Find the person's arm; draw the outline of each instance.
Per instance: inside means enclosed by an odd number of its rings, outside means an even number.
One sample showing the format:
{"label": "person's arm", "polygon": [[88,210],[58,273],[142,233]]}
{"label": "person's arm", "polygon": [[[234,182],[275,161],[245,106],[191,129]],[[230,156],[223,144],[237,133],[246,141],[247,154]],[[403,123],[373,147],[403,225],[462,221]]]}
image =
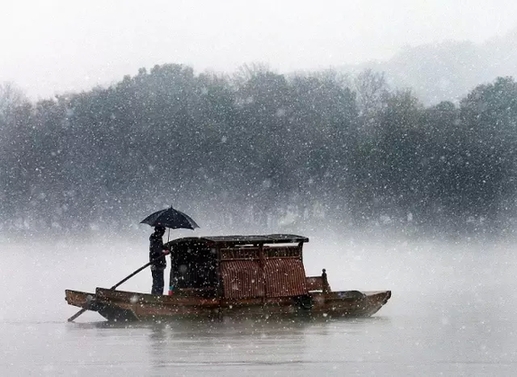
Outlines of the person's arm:
{"label": "person's arm", "polygon": [[170,254],[170,250],[167,244],[163,244],[162,242],[162,252],[165,256],[166,255]]}

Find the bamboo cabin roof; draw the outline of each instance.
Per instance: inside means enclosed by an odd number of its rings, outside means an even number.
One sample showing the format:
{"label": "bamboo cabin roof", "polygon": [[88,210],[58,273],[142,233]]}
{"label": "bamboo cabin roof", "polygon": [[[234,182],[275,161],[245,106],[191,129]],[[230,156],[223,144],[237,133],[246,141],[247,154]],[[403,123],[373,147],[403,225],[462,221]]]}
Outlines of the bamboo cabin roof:
{"label": "bamboo cabin roof", "polygon": [[270,235],[240,235],[218,236],[192,237],[179,238],[168,242],[167,245],[172,246],[183,244],[206,244],[210,246],[223,246],[228,247],[238,245],[248,245],[271,244],[300,243],[309,242],[308,238],[303,236],[288,234],[272,234]]}

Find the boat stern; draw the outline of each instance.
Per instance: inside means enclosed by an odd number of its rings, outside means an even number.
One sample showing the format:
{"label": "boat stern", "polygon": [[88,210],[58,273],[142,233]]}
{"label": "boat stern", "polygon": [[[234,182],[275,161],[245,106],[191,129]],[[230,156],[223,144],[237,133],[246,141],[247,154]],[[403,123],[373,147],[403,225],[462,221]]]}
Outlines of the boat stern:
{"label": "boat stern", "polygon": [[95,294],[93,293],[84,292],[72,290],[65,290],[65,299],[69,305],[75,306],[81,308],[89,310],[94,310],[93,306],[95,302]]}

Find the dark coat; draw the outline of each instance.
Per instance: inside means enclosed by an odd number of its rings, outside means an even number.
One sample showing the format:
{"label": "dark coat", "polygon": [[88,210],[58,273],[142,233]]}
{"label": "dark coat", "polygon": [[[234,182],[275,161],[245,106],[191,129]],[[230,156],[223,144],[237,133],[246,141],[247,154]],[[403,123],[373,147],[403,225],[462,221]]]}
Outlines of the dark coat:
{"label": "dark coat", "polygon": [[163,236],[155,232],[151,234],[149,239],[150,243],[149,254],[150,262],[157,258],[152,264],[151,268],[155,270],[162,270],[166,268],[166,259],[163,253],[164,247],[162,237]]}

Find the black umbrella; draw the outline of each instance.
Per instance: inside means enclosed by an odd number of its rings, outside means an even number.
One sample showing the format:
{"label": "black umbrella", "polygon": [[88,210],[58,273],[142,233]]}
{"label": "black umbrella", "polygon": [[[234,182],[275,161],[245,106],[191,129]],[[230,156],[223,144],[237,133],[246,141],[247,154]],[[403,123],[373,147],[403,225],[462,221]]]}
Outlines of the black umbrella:
{"label": "black umbrella", "polygon": [[153,213],[140,222],[152,226],[162,226],[173,229],[183,228],[188,229],[194,229],[199,227],[193,219],[184,213],[180,211],[175,209],[171,205],[171,207]]}

